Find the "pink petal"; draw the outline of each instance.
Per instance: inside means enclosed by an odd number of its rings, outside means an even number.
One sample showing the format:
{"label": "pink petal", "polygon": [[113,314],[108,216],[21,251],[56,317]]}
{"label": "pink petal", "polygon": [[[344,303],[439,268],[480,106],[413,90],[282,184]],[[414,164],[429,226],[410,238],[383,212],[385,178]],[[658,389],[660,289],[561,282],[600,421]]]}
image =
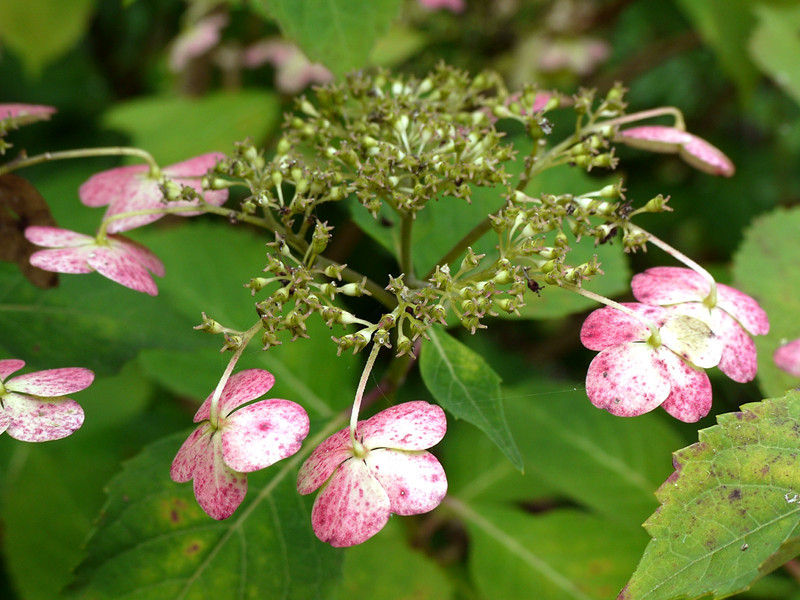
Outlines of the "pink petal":
{"label": "pink petal", "polygon": [[72,274],[83,274],[90,273],[94,271],[88,264],[88,258],[94,248],[90,246],[86,246],[79,248],[70,248],[48,249],[37,251],[32,254],[29,259],[30,264],[36,267],[53,272]]}
{"label": "pink petal", "polygon": [[440,504],[447,491],[447,479],[443,468],[435,456],[425,451],[408,452],[385,449],[379,449],[370,452],[366,459],[367,465],[386,492],[389,498],[391,512],[400,515],[410,515],[428,512]]}
{"label": "pink petal", "polygon": [[359,425],[358,430],[362,442],[367,448],[372,449],[383,447],[407,450],[420,450],[429,448],[439,442],[445,436],[447,424],[444,412],[439,406],[422,401],[414,401],[400,404],[382,411]]}
{"label": "pink petal", "polygon": [[50,106],[15,103],[10,103],[6,104],[0,104],[0,120],[22,117],[30,117],[30,121],[37,120],[44,120],[49,119],[50,115],[56,112],[55,108]]}
{"label": "pink petal", "polygon": [[[162,209],[166,207],[164,197],[159,186],[159,180],[150,178],[145,175],[137,175],[130,183],[127,194],[118,193],[116,198],[109,205],[104,215],[105,219],[130,212]],[[127,231],[150,224],[162,218],[165,213],[155,212],[154,213],[118,218],[110,222],[107,228],[108,233],[115,234]]]}
{"label": "pink petal", "polygon": [[32,243],[36,245],[48,248],[68,248],[95,244],[95,238],[90,236],[69,230],[54,227],[40,226],[31,226],[26,228],[25,233],[25,237]]}
{"label": "pink petal", "polygon": [[91,370],[83,368],[59,368],[20,375],[6,382],[5,386],[7,390],[15,392],[28,394],[45,398],[53,398],[80,391],[88,387],[94,381],[94,374]]}
{"label": "pink petal", "polygon": [[770,326],[767,314],[760,306],[756,300],[734,288],[723,284],[718,284],[718,292],[717,307],[725,311],[738,321],[752,335],[764,335],[768,333]]}
{"label": "pink petal", "polygon": [[68,436],[81,427],[84,419],[84,414],[79,404],[68,398],[62,398],[58,400],[40,400],[29,396],[13,393],[3,394],[3,407],[5,412],[10,418],[10,422],[6,431],[10,436],[21,441],[38,442],[60,439]]}
{"label": "pink petal", "polygon": [[418,0],[420,5],[430,10],[436,10],[442,8],[448,9],[454,13],[462,13],[465,9],[465,5],[464,0]]}
{"label": "pink petal", "polygon": [[703,139],[689,133],[690,138],[687,142],[683,144],[679,154],[687,163],[699,170],[714,175],[719,175],[727,177],[731,177],[735,172],[735,168],[731,160],[720,150]]}
{"label": "pink petal", "polygon": [[134,290],[154,296],[159,292],[147,269],[126,253],[124,249],[117,246],[95,246],[87,256],[87,263],[99,273],[117,283]]}
{"label": "pink petal", "polygon": [[712,391],[710,382],[705,371],[694,369],[676,356],[662,353],[661,357],[667,370],[672,386],[671,392],[667,399],[662,403],[662,407],[672,416],[684,422],[695,422],[708,414],[712,404]]}
{"label": "pink petal", "polygon": [[147,176],[150,169],[148,165],[135,165],[114,168],[94,175],[81,185],[79,189],[79,196],[82,203],[87,206],[94,207],[107,206],[117,201],[121,198],[129,197],[136,194],[139,190],[148,180]]}
{"label": "pink petal", "polygon": [[668,153],[677,153],[682,145],[691,141],[692,136],[686,132],[673,127],[661,126],[641,126],[623,130],[618,133],[617,140],[631,147],[655,152]]}
{"label": "pink petal", "polygon": [[345,428],[332,435],[320,444],[305,461],[298,472],[297,486],[298,492],[303,495],[311,493],[327,481],[337,468],[344,462],[353,457],[353,451],[350,441],[350,428]]}
{"label": "pink petal", "polygon": [[778,348],[774,353],[773,358],[777,366],[781,369],[796,377],[800,377],[800,338]]}
{"label": "pink petal", "polygon": [[[706,321],[689,314],[684,314],[681,308],[687,305],[682,305],[675,309],[669,319],[659,331],[663,345],[687,361],[701,368],[710,368],[718,365],[722,354],[723,344]],[[696,306],[702,310],[697,303],[689,303]]]}
{"label": "pink petal", "polygon": [[758,368],[756,347],[752,339],[737,321],[726,312],[715,308],[712,312],[713,322],[712,326],[723,343],[723,353],[718,366],[720,370],[733,380],[740,383],[748,382],[754,379]]}
{"label": "pink petal", "polygon": [[122,236],[109,236],[109,244],[119,248],[141,265],[156,275],[162,277],[166,274],[163,263],[149,249],[138,243]]}
{"label": "pink petal", "polygon": [[[650,411],[661,404],[669,395],[671,386],[664,366],[658,357],[658,351],[644,343],[629,343],[606,348],[595,357],[588,369],[586,380],[587,395],[593,404],[617,416],[637,416]],[[662,351],[672,354],[668,349]]]}
{"label": "pink petal", "polygon": [[25,362],[23,360],[15,359],[5,359],[0,361],[0,382],[4,381],[8,377],[15,372],[21,369],[25,366]]}
{"label": "pink petal", "polygon": [[[583,345],[591,350],[602,350],[608,347],[635,341],[644,341],[650,337],[650,330],[643,323],[621,311],[610,307],[605,307],[591,312],[584,322],[580,334]],[[665,310],[659,307],[647,306],[640,304],[624,303],[622,304],[652,321],[658,328],[662,325],[668,314]]]}
{"label": "pink petal", "polygon": [[7,413],[4,410],[0,409],[0,434],[6,431],[11,423],[11,416]]}
{"label": "pink petal", "polygon": [[[163,169],[163,173],[181,183],[193,187],[199,191],[201,189],[199,177],[203,176],[219,162],[225,158],[224,154],[216,152],[211,152],[168,166]],[[184,179],[193,177],[198,179]]]}
{"label": "pink petal", "polygon": [[209,441],[201,438],[210,438],[213,432],[208,422],[196,428],[184,442],[175,457],[171,465],[170,474],[171,479],[176,482],[186,482],[192,479],[195,469],[199,463],[207,459],[207,454]]}
{"label": "pink petal", "polygon": [[251,472],[265,468],[296,453],[300,448],[309,430],[309,419],[304,409],[299,405],[291,401],[279,399],[272,399],[254,403],[235,412],[225,420],[222,433],[222,448],[225,461],[233,470],[240,472]]}
{"label": "pink petal", "polygon": [[702,302],[708,295],[710,290],[708,282],[700,275],[691,269],[676,267],[655,267],[635,275],[632,280],[631,285],[634,297],[641,302],[654,305],[669,305],[690,302]]}
{"label": "pink petal", "polygon": [[374,535],[384,527],[390,516],[390,502],[386,492],[370,471],[363,460],[351,459],[342,464],[323,488],[315,500],[312,511],[312,528],[319,539],[336,547],[345,547],[362,543]]}
{"label": "pink petal", "polygon": [[[273,375],[264,369],[249,369],[233,374],[225,384],[219,400],[218,411],[221,417],[226,417],[236,408],[267,393],[273,387],[275,379]],[[200,407],[194,417],[194,423],[210,419],[210,403],[213,396],[213,391]]]}

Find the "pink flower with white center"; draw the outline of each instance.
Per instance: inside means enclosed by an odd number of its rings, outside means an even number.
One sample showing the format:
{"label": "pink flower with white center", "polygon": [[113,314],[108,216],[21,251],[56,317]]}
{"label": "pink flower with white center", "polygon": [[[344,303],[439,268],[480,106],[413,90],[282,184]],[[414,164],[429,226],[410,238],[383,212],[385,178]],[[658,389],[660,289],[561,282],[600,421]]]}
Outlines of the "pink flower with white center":
{"label": "pink flower with white center", "polygon": [[779,368],[796,377],[800,377],[800,339],[796,339],[779,347],[775,352],[773,356],[775,363]]}
{"label": "pink flower with white center", "polygon": [[194,492],[199,504],[208,515],[220,521],[233,514],[245,497],[247,490],[247,473],[263,469],[296,453],[309,432],[309,419],[304,409],[296,403],[281,399],[269,399],[242,406],[271,390],[275,380],[273,375],[263,369],[249,369],[232,375],[224,386],[218,401],[218,415],[214,417],[211,409],[213,392],[205,401],[194,416],[194,423],[202,423],[187,439],[180,448],[172,464],[170,474],[175,482],[194,481]]}
{"label": "pink flower with white center", "polygon": [[[89,178],[79,189],[79,196],[83,204],[90,207],[108,206],[104,219],[129,212],[164,209],[168,207],[195,206],[199,201],[176,200],[166,203],[160,186],[171,183],[192,188],[209,204],[216,206],[224,204],[228,197],[228,189],[203,191],[201,178],[225,155],[218,153],[208,153],[164,168],[155,174],[149,165],[124,166],[101,172]],[[112,234],[126,231],[149,224],[163,217],[165,213],[155,213],[116,218],[108,224],[107,231]],[[203,211],[182,211],[173,213],[180,216],[196,216]]]}
{"label": "pink flower with white center", "polygon": [[632,282],[633,294],[637,300],[646,304],[665,306],[696,317],[706,322],[722,343],[722,356],[718,366],[720,370],[733,380],[741,383],[753,380],[757,371],[757,356],[755,344],[750,336],[767,334],[769,330],[769,321],[766,313],[753,298],[731,287],[716,283],[716,292],[712,296],[710,282],[692,269],[676,267],[655,267],[634,276]]}
{"label": "pink flower with white center", "polygon": [[707,414],[711,406],[711,384],[703,369],[715,366],[720,361],[721,345],[705,322],[690,316],[679,314],[661,307],[630,303],[623,305],[653,324],[656,333],[641,320],[614,308],[606,307],[593,311],[584,322],[581,331],[581,342],[591,350],[601,351],[590,364],[586,379],[587,394],[594,405],[618,416],[638,416],[661,406],[671,415],[684,422],[695,422]]}
{"label": "pink flower with white center", "polygon": [[34,252],[29,259],[32,265],[48,271],[71,274],[80,274],[96,272],[126,287],[155,296],[158,291],[150,273],[164,277],[164,267],[160,260],[145,247],[123,236],[109,235],[102,239],[60,228],[40,226],[30,226],[25,231],[25,236],[31,243],[48,248]]}
{"label": "pink flower with white center", "polygon": [[698,170],[714,175],[729,177],[734,174],[735,168],[731,160],[720,150],[701,138],[689,133],[673,127],[661,126],[642,126],[619,131],[617,141],[632,147],[660,153],[676,153],[685,161]]}
{"label": "pink flower with white center", "polygon": [[320,444],[299,470],[297,487],[300,494],[309,494],[322,486],[312,508],[312,526],[318,538],[339,548],[359,544],[381,531],[391,514],[410,515],[429,512],[439,505],[447,490],[447,480],[443,469],[437,458],[425,450],[439,442],[446,432],[446,419],[441,407],[422,401],[415,401],[394,406],[358,423],[354,440],[349,428],[343,429]]}
{"label": "pink flower with white center", "polygon": [[48,106],[14,103],[8,104],[0,104],[0,121],[13,119],[16,125],[25,124],[43,120],[48,120],[52,114],[56,112],[56,108]]}
{"label": "pink flower with white center", "polygon": [[80,405],[65,395],[83,390],[93,382],[94,372],[84,368],[63,368],[40,371],[21,375],[8,379],[10,375],[23,368],[26,362],[16,359],[0,360],[0,433],[5,432],[10,436],[20,441],[39,442],[60,439],[68,436],[81,427],[84,420],[84,414]]}

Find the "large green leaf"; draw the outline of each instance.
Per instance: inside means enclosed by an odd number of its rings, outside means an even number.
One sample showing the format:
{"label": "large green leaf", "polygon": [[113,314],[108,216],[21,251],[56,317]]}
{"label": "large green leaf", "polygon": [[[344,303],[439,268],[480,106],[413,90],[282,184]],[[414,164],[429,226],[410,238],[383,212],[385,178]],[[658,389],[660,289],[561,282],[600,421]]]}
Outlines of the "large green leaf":
{"label": "large green leaf", "polygon": [[791,97],[800,105],[800,67],[796,58],[800,55],[800,5],[774,6],[759,4],[754,8],[758,22],[749,44],[750,53],[754,61]]}
{"label": "large green leaf", "polygon": [[480,356],[445,332],[433,327],[428,333],[431,338],[423,346],[420,362],[421,375],[429,391],[440,404],[457,418],[462,418],[481,429],[503,452],[516,468],[522,470],[522,459],[511,435],[504,415],[499,376]]}
{"label": "large green leaf", "polygon": [[782,398],[744,405],[741,412],[720,415],[716,426],[701,431],[697,443],[676,453],[674,457],[676,472],[662,485],[657,494],[662,506],[644,525],[652,538],[636,571],[620,598],[628,600],[667,600],[710,596],[723,598],[746,589],[756,580],[800,553],[800,472],[797,468],[797,456],[800,451],[800,393],[794,391]]}
{"label": "large green leaf", "polygon": [[217,598],[221,600],[274,598],[296,600],[326,598],[340,571],[341,553],[318,541],[311,530],[309,499],[297,494],[294,483],[297,459],[290,459],[249,477],[249,493],[244,503],[231,518],[215,522],[201,510],[194,498],[191,484],[176,484],[169,479],[169,466],[183,439],[182,435],[167,438],[149,447],[127,465],[109,485],[109,497],[96,531],[88,545],[88,555],[78,572],[74,590],[76,598],[120,600],[136,598],[162,600]]}
{"label": "large green leaf", "polygon": [[253,4],[268,7],[269,15],[277,21],[285,35],[295,41],[311,60],[322,63],[337,74],[366,66],[372,49],[378,40],[387,32],[392,21],[397,17],[401,0],[306,0],[299,2],[292,0],[253,0]]}

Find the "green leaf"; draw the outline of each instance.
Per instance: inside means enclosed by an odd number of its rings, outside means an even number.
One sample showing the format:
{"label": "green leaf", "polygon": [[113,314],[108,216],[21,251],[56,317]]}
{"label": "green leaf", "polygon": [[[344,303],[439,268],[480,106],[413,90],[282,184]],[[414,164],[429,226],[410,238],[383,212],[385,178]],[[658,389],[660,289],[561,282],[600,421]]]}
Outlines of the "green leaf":
{"label": "green leaf", "polygon": [[130,135],[133,144],[148,151],[163,165],[181,161],[196,155],[212,151],[231,152],[234,141],[252,137],[257,140],[262,138],[274,130],[280,118],[280,107],[276,95],[270,92],[243,90],[234,93],[222,92],[211,93],[199,98],[165,96],[146,97],[117,104],[104,115],[103,122],[106,127],[120,130]]}
{"label": "green leaf", "polygon": [[800,313],[800,271],[797,267],[797,258],[800,254],[800,206],[789,209],[780,208],[758,218],[746,232],[743,243],[734,257],[733,271],[735,287],[754,297],[769,315],[770,331],[767,335],[754,337],[759,359],[758,380],[764,396],[778,396],[788,389],[798,385],[798,379],[778,369],[773,360],[773,353],[782,343],[800,337],[800,321],[797,317]]}
{"label": "green leaf", "polygon": [[372,49],[376,43],[388,30],[390,25],[399,13],[400,0],[306,0],[299,2],[292,0],[253,0],[255,4],[268,5],[270,15],[278,22],[283,33],[294,41],[313,62],[321,62],[337,75],[366,66]]}
{"label": "green leaf", "polygon": [[800,105],[800,66],[797,61],[800,51],[800,6],[771,6],[764,4],[755,5],[755,12],[758,23],[749,42],[749,50],[753,59],[763,71],[767,74],[791,97]]}
{"label": "green leaf", "polygon": [[440,404],[457,418],[462,418],[481,429],[502,451],[517,469],[523,470],[522,459],[511,435],[504,415],[499,376],[480,356],[448,334],[432,327],[428,332],[430,339],[423,346],[420,361],[420,369],[423,380],[433,396]]}
{"label": "green leaf", "polygon": [[195,500],[191,484],[176,484],[169,479],[169,466],[185,435],[170,437],[150,446],[126,465],[124,469],[109,485],[109,497],[96,530],[88,545],[88,556],[79,569],[75,590],[75,598],[121,600],[144,597],[149,600],[218,598],[261,599],[266,597],[296,600],[326,598],[340,571],[341,553],[318,541],[311,530],[309,500],[297,494],[294,484],[297,460],[291,459],[248,477],[250,488],[246,500],[234,515],[225,521],[214,521],[202,511]]}
{"label": "green leaf", "polygon": [[66,3],[61,0],[30,0],[24,2],[8,1],[0,2],[0,38],[4,44],[18,53],[30,72],[38,75],[43,67],[57,59],[75,45],[87,29],[94,6],[94,0],[74,0]]}
{"label": "green leaf", "polygon": [[674,454],[675,471],[656,493],[663,506],[644,524],[652,538],[636,571],[620,598],[634,600],[667,600],[710,596],[722,598],[747,589],[753,582],[800,553],[800,473],[797,468],[797,456],[800,451],[800,393],[794,391],[781,398],[743,405],[742,412],[720,415],[716,426],[700,431],[698,442]]}

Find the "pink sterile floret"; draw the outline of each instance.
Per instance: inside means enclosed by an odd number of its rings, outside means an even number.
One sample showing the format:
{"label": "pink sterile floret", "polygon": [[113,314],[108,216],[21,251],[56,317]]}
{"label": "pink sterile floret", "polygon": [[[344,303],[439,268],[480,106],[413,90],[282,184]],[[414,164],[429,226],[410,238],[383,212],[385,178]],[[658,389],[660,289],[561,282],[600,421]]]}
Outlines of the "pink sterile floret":
{"label": "pink sterile floret", "polygon": [[418,0],[418,3],[422,6],[430,10],[447,9],[455,13],[462,13],[466,8],[464,0]]}
{"label": "pink sterile floret", "polygon": [[332,81],[335,77],[325,66],[319,63],[312,63],[295,44],[276,38],[268,38],[255,43],[246,49],[243,54],[243,64],[249,68],[256,68],[268,62],[275,68],[276,86],[278,90],[290,94],[296,94],[312,84],[324,84]]}
{"label": "pink sterile floret", "polygon": [[637,416],[650,411],[660,405],[673,416],[685,422],[695,422],[707,414],[711,406],[711,387],[708,377],[703,369],[715,366],[720,358],[721,346],[707,325],[694,317],[675,313],[664,308],[631,303],[623,305],[646,318],[657,327],[660,342],[651,340],[651,330],[639,320],[617,309],[606,307],[593,311],[584,322],[581,332],[581,341],[587,348],[601,352],[593,359],[587,372],[586,383],[587,394],[594,405],[618,416]]}
{"label": "pink sterile floret", "polygon": [[91,384],[94,378],[93,372],[84,368],[63,368],[34,372],[7,379],[10,375],[24,367],[25,362],[17,359],[0,360],[0,433],[5,431],[13,438],[24,441],[37,442],[60,439],[68,436],[81,427],[84,419],[83,409],[76,402],[64,395],[83,390]]}
{"label": "pink sterile floret", "polygon": [[446,418],[441,408],[423,401],[414,401],[391,407],[358,424],[356,434],[358,449],[353,448],[349,428],[339,431],[317,447],[299,470],[297,487],[300,494],[308,494],[323,486],[312,508],[312,527],[318,538],[337,547],[351,546],[364,542],[383,528],[391,514],[410,515],[428,512],[437,507],[447,492],[447,480],[442,466],[434,456],[425,450],[439,442],[446,432]]}
{"label": "pink sterile floret", "polygon": [[629,146],[655,152],[668,153],[677,153],[689,164],[699,170],[714,175],[731,176],[735,173],[735,168],[732,162],[724,153],[714,146],[701,138],[673,127],[659,126],[641,126],[620,131],[617,140]]}
{"label": "pink sterile floret", "polygon": [[800,377],[800,339],[796,339],[778,348],[774,353],[773,358],[777,366],[781,369],[796,377]]}
{"label": "pink sterile floret", "polygon": [[68,230],[52,227],[32,226],[25,229],[25,237],[34,244],[48,248],[33,253],[29,259],[31,264],[44,270],[61,273],[78,274],[96,272],[126,287],[155,296],[159,292],[149,272],[160,276],[164,276],[164,268],[160,260],[145,247],[123,236],[109,235],[104,240]]}
{"label": "pink sterile floret", "polygon": [[[83,204],[91,207],[108,206],[105,214],[105,218],[133,211],[140,211],[166,208],[164,196],[159,186],[169,180],[179,185],[193,188],[209,204],[217,206],[224,204],[228,197],[228,189],[203,191],[201,178],[225,155],[218,153],[209,153],[163,168],[159,175],[152,174],[149,165],[140,165],[120,167],[96,174],[86,181],[79,189],[79,196]],[[164,213],[155,213],[120,218],[112,221],[107,228],[109,233],[118,233],[146,225],[163,217]],[[198,205],[197,201],[187,201],[179,200],[168,203],[170,207]],[[195,211],[173,213],[182,216],[193,216],[201,213]]]}
{"label": "pink sterile floret", "polygon": [[634,276],[632,282],[633,293],[637,300],[644,303],[669,307],[704,320],[721,341],[723,349],[719,369],[733,380],[739,382],[751,381],[757,373],[757,356],[755,344],[750,336],[767,334],[769,330],[769,321],[766,313],[752,297],[724,284],[717,284],[716,303],[709,299],[710,285],[704,277],[691,269],[676,267],[655,267]]}
{"label": "pink sterile floret", "polygon": [[16,119],[25,122],[31,122],[49,119],[50,115],[56,112],[56,108],[48,106],[14,103],[9,104],[0,104],[0,120],[11,119]]}
{"label": "pink sterile floret", "polygon": [[178,483],[194,480],[194,492],[199,504],[208,515],[217,520],[226,519],[237,509],[247,493],[246,473],[260,470],[294,454],[298,451],[309,430],[309,419],[303,408],[294,402],[281,399],[269,399],[242,406],[268,392],[276,380],[268,371],[251,368],[232,375],[225,385],[218,402],[218,419],[216,425],[211,422],[211,394],[201,406],[194,417],[194,422],[201,424],[187,439],[180,448],[171,466],[171,478]]}

